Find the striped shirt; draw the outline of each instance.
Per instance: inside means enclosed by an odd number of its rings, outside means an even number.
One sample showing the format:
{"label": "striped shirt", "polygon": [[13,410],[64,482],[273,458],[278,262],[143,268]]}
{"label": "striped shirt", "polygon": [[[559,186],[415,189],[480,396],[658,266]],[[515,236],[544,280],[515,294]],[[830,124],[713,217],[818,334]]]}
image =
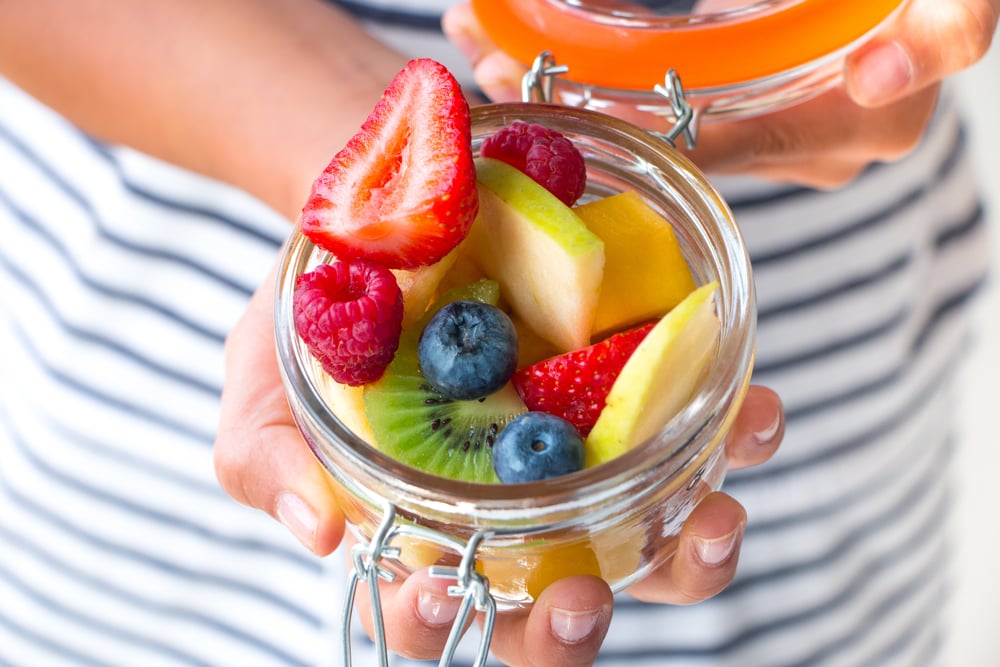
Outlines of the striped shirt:
{"label": "striped shirt", "polygon": [[[269,269],[288,230],[287,222],[244,193],[119,147],[98,143],[9,84],[0,81],[0,494],[0,667],[320,667],[337,664],[344,577],[343,554],[316,560],[270,518],[232,502],[215,484],[211,448],[217,423],[224,337]],[[970,333],[964,309],[985,273],[985,225],[960,121],[944,104],[921,145],[904,161],[872,167],[857,181],[832,193],[729,177],[716,179],[737,214],[753,258],[760,308],[758,362],[754,381],[778,389],[786,403],[789,429],[780,452],[763,466],[731,474],[724,487],[747,507],[750,517],[736,581],[720,596],[690,607],[651,606],[621,595],[598,666],[918,666],[935,664],[948,601],[947,542],[953,375]],[[463,70],[442,45],[437,14],[447,2],[373,0],[343,3],[380,35]],[[355,665],[375,665],[367,638],[354,637]]]}

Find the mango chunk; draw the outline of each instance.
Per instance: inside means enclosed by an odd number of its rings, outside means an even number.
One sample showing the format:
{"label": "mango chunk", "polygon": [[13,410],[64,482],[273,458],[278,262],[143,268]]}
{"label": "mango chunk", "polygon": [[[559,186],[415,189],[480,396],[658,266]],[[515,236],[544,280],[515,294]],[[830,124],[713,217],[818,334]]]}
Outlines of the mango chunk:
{"label": "mango chunk", "polygon": [[600,338],[606,335],[661,316],[675,306],[696,288],[696,283],[682,252],[671,224],[634,191],[627,191],[578,206],[574,210],[592,232],[604,242],[605,263],[603,280],[593,325],[594,338]]}

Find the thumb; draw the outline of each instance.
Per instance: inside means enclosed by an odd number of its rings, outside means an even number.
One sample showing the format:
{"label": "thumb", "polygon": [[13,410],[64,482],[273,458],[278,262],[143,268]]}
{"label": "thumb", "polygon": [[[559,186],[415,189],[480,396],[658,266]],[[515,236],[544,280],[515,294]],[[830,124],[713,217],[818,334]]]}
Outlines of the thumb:
{"label": "thumb", "polygon": [[892,23],[888,25],[870,42],[849,57],[846,65],[845,82],[848,93],[857,104],[866,107],[880,107],[900,99],[937,82],[974,64],[984,56],[990,47],[1000,13],[1000,0],[910,0]]}

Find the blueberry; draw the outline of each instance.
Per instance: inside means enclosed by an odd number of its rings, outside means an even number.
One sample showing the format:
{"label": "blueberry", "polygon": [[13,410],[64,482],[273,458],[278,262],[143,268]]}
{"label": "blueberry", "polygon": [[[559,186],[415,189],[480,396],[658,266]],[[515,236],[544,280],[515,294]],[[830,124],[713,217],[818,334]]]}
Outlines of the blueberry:
{"label": "blueberry", "polygon": [[511,319],[498,307],[475,301],[454,301],[441,308],[430,320],[422,332],[418,344],[418,355],[421,372],[434,388],[445,396],[455,399],[468,400],[482,398],[502,388],[510,379],[516,369],[518,354],[517,334]]}
{"label": "blueberry", "polygon": [[505,483],[515,483],[537,481],[575,472],[583,468],[585,455],[583,439],[571,423],[557,416],[541,412],[527,412],[515,418],[500,431],[493,448],[493,465],[498,478]]}

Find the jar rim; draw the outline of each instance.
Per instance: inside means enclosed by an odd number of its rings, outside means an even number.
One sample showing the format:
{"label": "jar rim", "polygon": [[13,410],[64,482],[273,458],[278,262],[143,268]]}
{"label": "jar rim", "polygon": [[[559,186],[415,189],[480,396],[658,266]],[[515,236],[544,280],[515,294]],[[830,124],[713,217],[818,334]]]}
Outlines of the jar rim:
{"label": "jar rim", "polygon": [[[281,370],[287,389],[294,394],[302,410],[295,418],[304,419],[334,447],[311,441],[310,446],[327,469],[343,483],[362,495],[369,482],[394,485],[403,493],[420,498],[420,505],[448,507],[466,506],[478,513],[477,522],[516,516],[526,507],[565,507],[601,498],[613,497],[651,477],[683,471],[688,460],[703,454],[699,437],[707,429],[727,428],[731,414],[718,416],[712,406],[740,404],[753,367],[756,309],[749,259],[739,230],[720,194],[690,160],[662,139],[628,122],[596,111],[543,104],[504,103],[478,106],[472,109],[474,131],[477,124],[503,125],[517,119],[544,123],[547,117],[576,128],[598,123],[617,143],[633,149],[642,145],[666,167],[695,187],[702,198],[697,204],[718,214],[709,223],[726,238],[715,261],[723,262],[729,279],[721,282],[718,308],[725,345],[719,344],[716,357],[693,400],[652,439],[600,466],[550,480],[516,485],[471,483],[445,478],[405,465],[368,444],[332,413],[309,371],[312,362],[304,346],[298,340],[290,315],[295,276],[317,259],[315,249],[296,227],[283,248],[275,298],[275,334]],[[363,477],[348,477],[342,470],[347,466]]]}

